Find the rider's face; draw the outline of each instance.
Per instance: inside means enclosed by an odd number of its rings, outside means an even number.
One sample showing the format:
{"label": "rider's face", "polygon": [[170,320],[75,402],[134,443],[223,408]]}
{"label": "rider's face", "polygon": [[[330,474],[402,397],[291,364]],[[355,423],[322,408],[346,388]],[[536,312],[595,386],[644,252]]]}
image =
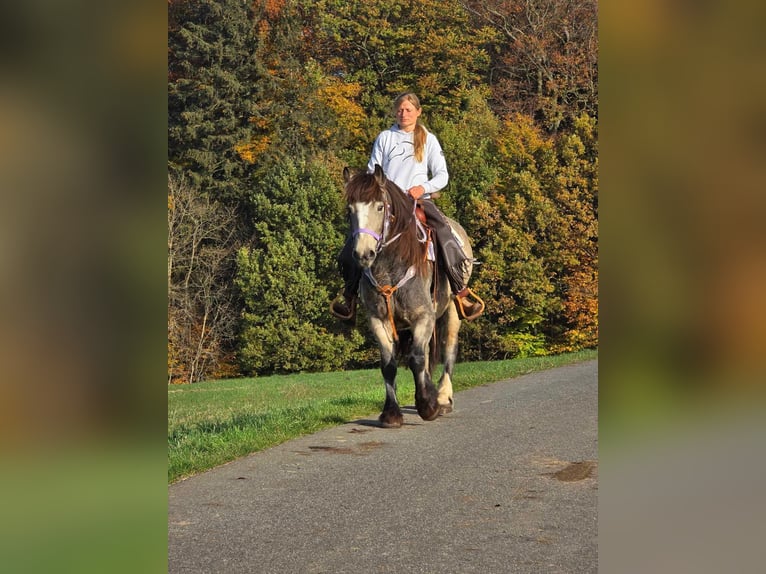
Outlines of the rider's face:
{"label": "rider's face", "polygon": [[410,132],[414,129],[422,110],[415,107],[411,102],[404,100],[398,107],[396,111],[397,125],[398,123],[399,128],[406,132]]}

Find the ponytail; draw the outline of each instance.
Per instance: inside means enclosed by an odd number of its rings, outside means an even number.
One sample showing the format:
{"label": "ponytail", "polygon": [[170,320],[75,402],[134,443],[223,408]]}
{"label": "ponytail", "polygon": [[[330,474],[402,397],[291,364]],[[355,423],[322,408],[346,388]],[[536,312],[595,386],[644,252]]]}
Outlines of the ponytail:
{"label": "ponytail", "polygon": [[427,136],[427,132],[419,120],[415,128],[413,137],[414,147],[414,157],[417,162],[422,162],[424,154],[425,144]]}

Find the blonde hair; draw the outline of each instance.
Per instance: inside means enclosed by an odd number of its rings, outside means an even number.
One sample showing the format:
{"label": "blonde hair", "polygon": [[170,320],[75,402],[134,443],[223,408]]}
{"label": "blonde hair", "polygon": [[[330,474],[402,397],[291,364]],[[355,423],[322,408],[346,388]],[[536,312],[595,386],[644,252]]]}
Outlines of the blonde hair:
{"label": "blonde hair", "polygon": [[[426,130],[418,118],[413,135],[414,151],[414,157],[417,162],[422,162],[423,160],[425,146],[427,135]],[[394,115],[403,101],[407,101],[413,105],[416,109],[421,110],[421,105],[418,96],[412,92],[406,92],[399,95],[395,100],[393,106]]]}

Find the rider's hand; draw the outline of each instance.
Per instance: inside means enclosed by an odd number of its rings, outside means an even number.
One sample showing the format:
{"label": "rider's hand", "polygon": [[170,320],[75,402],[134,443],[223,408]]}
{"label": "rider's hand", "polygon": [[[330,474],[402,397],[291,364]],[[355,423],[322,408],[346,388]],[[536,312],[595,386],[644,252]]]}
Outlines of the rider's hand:
{"label": "rider's hand", "polygon": [[423,196],[425,192],[425,190],[423,186],[419,185],[412,187],[408,190],[408,194],[416,200]]}

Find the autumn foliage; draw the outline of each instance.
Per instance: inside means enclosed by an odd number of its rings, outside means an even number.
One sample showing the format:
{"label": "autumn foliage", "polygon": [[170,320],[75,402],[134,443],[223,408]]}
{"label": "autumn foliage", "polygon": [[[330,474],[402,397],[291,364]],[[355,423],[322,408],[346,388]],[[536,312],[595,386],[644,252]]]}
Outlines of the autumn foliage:
{"label": "autumn foliage", "polygon": [[[471,236],[479,262],[471,284],[487,303],[486,315],[462,328],[461,359],[476,360],[552,353],[598,346],[598,121],[596,1],[527,0],[489,1],[383,0],[375,3],[337,0],[271,0],[246,4],[232,0],[172,0],[169,4],[169,199],[185,201],[187,219],[169,230],[169,379],[183,381],[245,374],[336,369],[374,365],[377,359],[363,325],[352,331],[329,316],[326,306],[342,285],[334,260],[347,232],[340,195],[342,166],[365,166],[374,136],[392,123],[390,105],[396,94],[410,88],[418,93],[424,106],[423,121],[442,141],[451,178],[438,205],[461,222]],[[178,219],[178,205],[169,201],[169,226]],[[190,218],[204,219],[205,236]]]}

